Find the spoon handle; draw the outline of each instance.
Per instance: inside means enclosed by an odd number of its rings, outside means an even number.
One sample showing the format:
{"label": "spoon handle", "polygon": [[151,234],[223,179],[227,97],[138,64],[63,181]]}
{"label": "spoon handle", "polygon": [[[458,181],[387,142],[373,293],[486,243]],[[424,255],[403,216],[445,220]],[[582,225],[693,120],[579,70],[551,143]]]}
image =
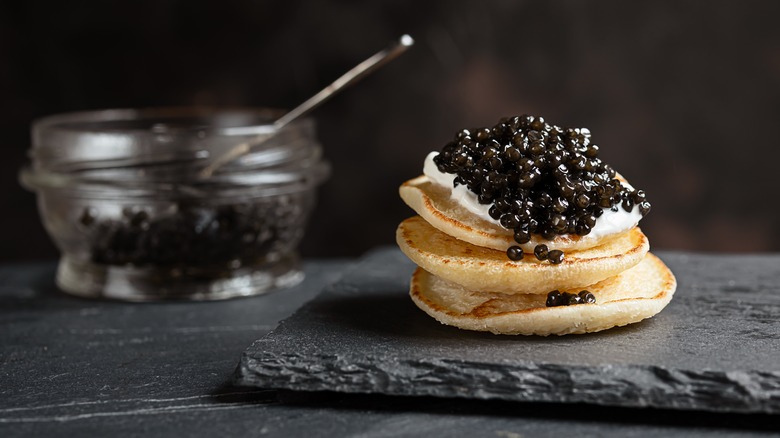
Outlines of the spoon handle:
{"label": "spoon handle", "polygon": [[279,129],[301,116],[306,114],[327,100],[348,85],[356,82],[391,60],[398,56],[411,46],[414,42],[411,36],[405,34],[396,42],[365,60],[351,69],[322,90],[281,117],[274,122],[274,128]]}
{"label": "spoon handle", "polygon": [[[390,46],[368,58],[348,71],[329,85],[281,117],[274,121],[274,131],[279,130],[291,122],[308,113],[337,93],[348,85],[352,84],[398,56],[415,43],[412,37],[405,34]],[[199,173],[202,178],[211,176],[216,169],[248,153],[252,147],[257,146],[274,134],[262,134],[250,140],[238,144],[214,160]]]}

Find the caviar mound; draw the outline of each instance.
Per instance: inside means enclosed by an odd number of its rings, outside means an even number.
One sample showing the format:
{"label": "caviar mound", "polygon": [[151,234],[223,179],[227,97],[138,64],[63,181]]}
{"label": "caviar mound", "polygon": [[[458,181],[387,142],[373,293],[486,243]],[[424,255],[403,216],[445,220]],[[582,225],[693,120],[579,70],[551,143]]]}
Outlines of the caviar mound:
{"label": "caviar mound", "polygon": [[[660,312],[670,301],[676,289],[676,280],[666,265],[654,255],[647,253],[639,264],[612,277],[587,287],[596,296],[596,303],[571,306],[545,307],[545,295],[525,294],[508,295],[500,293],[470,290],[435,276],[421,268],[417,268],[412,278],[409,295],[418,307],[441,323],[463,329],[515,335],[557,335],[590,333],[637,322],[651,317]],[[577,288],[568,290],[575,293]]]}
{"label": "caviar mound", "polygon": [[649,212],[650,206],[644,191],[635,189],[617,178],[615,170],[598,157],[600,148],[592,142],[590,130],[583,128],[564,128],[546,122],[544,118],[524,115],[504,118],[491,128],[464,129],[455,134],[454,139],[445,145],[440,153],[431,155],[432,161],[439,173],[452,175],[450,190],[463,185],[482,206],[489,207],[487,213],[504,228],[513,231],[513,238],[520,244],[525,244],[534,233],[550,240],[559,235],[589,235],[606,210],[632,212],[644,216]]}
{"label": "caviar mound", "polygon": [[459,240],[434,228],[420,216],[414,216],[402,222],[397,229],[396,240],[402,251],[416,264],[430,273],[471,290],[489,290],[506,294],[545,294],[554,289],[565,289],[588,286],[615,275],[639,263],[649,250],[649,244],[645,235],[636,227],[611,239],[599,246],[581,251],[570,251],[562,263],[556,265],[528,256],[519,261],[509,261],[505,252],[478,246]]}
{"label": "caviar mound", "polygon": [[448,189],[431,181],[427,176],[423,175],[405,182],[399,189],[399,193],[404,202],[429,223],[439,230],[460,240],[479,246],[502,251],[506,251],[511,246],[519,246],[527,253],[532,253],[535,246],[539,244],[545,244],[550,249],[556,249],[565,251],[586,249],[600,245],[613,236],[573,235],[556,235],[550,241],[538,235],[531,235],[529,242],[522,244],[516,243],[512,231],[474,215],[456,202],[452,200]]}

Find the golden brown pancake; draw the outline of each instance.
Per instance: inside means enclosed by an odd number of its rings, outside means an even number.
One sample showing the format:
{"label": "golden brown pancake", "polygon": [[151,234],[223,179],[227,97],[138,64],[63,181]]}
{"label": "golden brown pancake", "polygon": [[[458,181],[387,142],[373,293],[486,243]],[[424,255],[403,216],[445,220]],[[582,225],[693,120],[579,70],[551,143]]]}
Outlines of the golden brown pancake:
{"label": "golden brown pancake", "polygon": [[[423,175],[405,182],[399,189],[399,193],[404,202],[434,227],[451,236],[474,245],[504,251],[510,246],[517,245],[513,238],[513,232],[494,223],[478,217],[451,199],[450,189],[432,182],[427,176]],[[557,235],[551,242],[535,234],[531,241],[521,246],[525,252],[532,252],[534,247],[539,244],[546,244],[549,249],[557,249],[565,251],[590,248],[601,244],[613,236],[605,236],[597,238],[590,235],[581,236],[573,235]]]}
{"label": "golden brown pancake", "polygon": [[637,227],[616,236],[597,247],[579,251],[567,251],[562,263],[555,265],[547,261],[539,261],[531,254],[526,254],[521,261],[509,261],[505,252],[478,246],[459,240],[436,229],[419,216],[414,216],[402,222],[397,229],[396,239],[401,250],[417,265],[436,276],[470,290],[487,290],[508,294],[544,294],[555,289],[567,289],[593,284],[619,273],[638,264],[649,250],[648,240]]}
{"label": "golden brown pancake", "polygon": [[579,334],[593,332],[637,322],[657,314],[669,303],[676,289],[676,280],[671,272],[660,259],[648,252],[637,265],[610,278],[586,287],[579,287],[562,290],[575,293],[585,289],[593,293],[597,300],[596,304],[581,304],[547,308],[545,304],[546,296],[535,294],[507,294],[494,292],[487,288],[471,290],[433,275],[420,268],[415,271],[411,281],[410,294],[416,305],[441,323],[468,330],[487,331],[497,334],[547,335]]}

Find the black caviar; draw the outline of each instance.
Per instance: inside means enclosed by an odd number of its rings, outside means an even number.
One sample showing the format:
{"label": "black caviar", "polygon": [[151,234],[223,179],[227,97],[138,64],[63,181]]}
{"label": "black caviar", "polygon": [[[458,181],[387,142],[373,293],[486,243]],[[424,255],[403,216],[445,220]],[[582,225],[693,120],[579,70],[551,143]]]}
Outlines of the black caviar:
{"label": "black caviar", "polygon": [[554,290],[548,293],[546,301],[546,307],[552,307],[565,306],[579,304],[596,304],[596,297],[590,292],[586,290],[582,290],[578,294],[574,294],[566,292],[561,292],[557,290]]}
{"label": "black caviar", "polygon": [[510,260],[517,261],[521,260],[523,258],[524,254],[522,250],[519,246],[510,246],[507,251],[507,255]]}
{"label": "black caviar", "polygon": [[534,254],[537,259],[541,261],[547,260],[549,253],[548,247],[544,244],[540,244],[536,246],[534,250]]}
{"label": "black caviar", "polygon": [[[616,171],[598,158],[599,147],[591,141],[591,132],[585,128],[564,128],[548,123],[541,117],[525,115],[501,119],[494,127],[460,130],[433,160],[440,172],[456,174],[454,185],[466,185],[477,197],[481,204],[492,204],[488,213],[505,228],[513,230],[517,244],[526,244],[534,233],[550,241],[558,235],[588,235],[605,208],[616,211],[620,207],[630,212],[636,205],[643,216],[649,212],[650,206],[644,191],[629,189],[616,178]],[[550,259],[545,246],[543,255],[535,251],[536,258],[558,264],[564,257],[555,253]]]}
{"label": "black caviar", "polygon": [[85,207],[77,220],[90,245],[90,260],[97,264],[166,267],[206,267],[233,266],[254,263],[285,253],[296,245],[302,236],[307,211],[303,200],[293,199],[296,195],[285,195],[266,200],[255,201],[251,203],[216,206],[197,203],[179,202],[163,213],[153,211],[143,206],[125,208],[119,215],[101,215],[95,208]]}
{"label": "black caviar", "polygon": [[550,251],[549,251],[547,259],[548,259],[550,263],[555,264],[561,264],[564,258],[564,253],[560,250],[552,250]]}

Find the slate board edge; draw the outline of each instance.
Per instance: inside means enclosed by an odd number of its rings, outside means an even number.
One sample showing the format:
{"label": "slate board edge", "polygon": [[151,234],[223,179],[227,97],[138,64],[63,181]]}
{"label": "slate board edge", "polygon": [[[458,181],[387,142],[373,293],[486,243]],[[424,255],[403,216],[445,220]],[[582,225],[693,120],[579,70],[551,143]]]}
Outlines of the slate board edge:
{"label": "slate board edge", "polygon": [[[318,296],[302,307],[270,333],[254,342],[243,354],[234,376],[235,385],[274,389],[410,396],[430,396],[450,398],[493,399],[528,402],[582,403],[607,406],[640,407],[737,413],[780,414],[780,371],[714,370],[638,365],[563,366],[555,363],[546,364],[538,362],[503,364],[445,360],[421,360],[389,361],[383,356],[380,361],[368,355],[353,355],[339,351],[323,350],[315,355],[290,353],[290,348],[280,352],[276,333],[319,298]],[[360,273],[360,266],[372,264],[375,259],[399,250],[390,247],[376,249],[368,253],[336,282],[325,288],[320,295],[340,288],[357,289],[365,280],[350,274]],[[660,255],[668,256],[676,253],[665,251]]]}
{"label": "slate board edge", "polygon": [[262,352],[257,358],[245,353],[237,369],[236,384],[240,386],[307,391],[326,391],[407,396],[430,396],[448,398],[491,399],[524,402],[582,403],[610,406],[637,407],[724,412],[780,414],[780,374],[763,372],[674,370],[661,367],[632,365],[622,366],[563,366],[555,364],[497,364],[444,360],[377,361],[369,357],[351,357],[337,354],[301,355],[294,353],[279,354],[258,348]]}

